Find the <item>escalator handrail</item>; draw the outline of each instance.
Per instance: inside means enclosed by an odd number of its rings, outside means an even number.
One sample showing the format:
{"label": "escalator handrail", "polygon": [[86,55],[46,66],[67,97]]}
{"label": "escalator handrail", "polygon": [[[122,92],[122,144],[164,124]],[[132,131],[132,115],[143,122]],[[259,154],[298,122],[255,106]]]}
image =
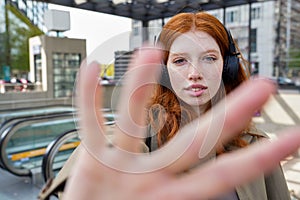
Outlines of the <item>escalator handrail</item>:
{"label": "escalator handrail", "polygon": [[70,105],[58,104],[53,104],[55,105],[50,105],[42,106],[32,107],[18,108],[6,109],[2,109],[0,110],[0,114],[3,113],[10,112],[19,111],[30,110],[34,110],[46,108],[53,107],[64,107],[68,108],[67,107],[71,108],[74,106]]}
{"label": "escalator handrail", "polygon": [[[52,165],[55,157],[58,152],[59,149],[67,140],[72,138],[72,136],[76,136],[78,135],[73,133],[75,132],[78,133],[78,129],[74,129],[65,132],[60,135],[47,146],[46,151],[43,157],[42,166],[42,172],[45,182],[46,182],[51,178],[52,170]],[[114,125],[115,123],[115,121],[108,121],[103,124],[105,125]]]}
{"label": "escalator handrail", "polygon": [[15,169],[9,165],[8,159],[7,158],[5,148],[8,143],[9,140],[13,135],[19,127],[22,127],[27,124],[31,124],[34,122],[39,121],[37,122],[49,121],[49,119],[54,119],[61,118],[59,117],[65,118],[69,117],[74,119],[75,120],[73,113],[69,113],[71,114],[55,115],[44,117],[32,118],[16,121],[18,122],[14,123],[7,127],[1,135],[0,144],[0,161],[2,164],[4,169],[18,176],[31,176],[31,170],[25,170],[27,169],[19,170]]}
{"label": "escalator handrail", "polygon": [[55,115],[67,114],[74,113],[74,111],[63,111],[59,112],[49,113],[45,113],[34,115],[28,115],[17,117],[10,118],[4,121],[0,126],[0,136],[2,132],[2,130],[3,130],[11,124],[15,122],[20,120],[31,119],[41,118],[45,117],[49,117]]}
{"label": "escalator handrail", "polygon": [[28,115],[33,116],[41,115],[42,114],[53,113],[58,112],[56,113],[67,111],[76,111],[76,108],[73,107],[68,105],[63,106],[63,105],[52,105],[48,106],[42,106],[31,108],[30,107],[26,108],[18,108],[10,109],[0,110],[0,127],[2,123],[8,119],[16,117],[20,117]]}
{"label": "escalator handrail", "polygon": [[73,137],[75,137],[79,134],[77,134],[78,129],[73,129],[63,133],[60,135],[50,143],[49,144],[46,149],[46,151],[43,157],[42,164],[42,174],[45,182],[47,182],[50,178],[54,178],[52,176],[52,167],[54,159],[59,149],[65,142]]}

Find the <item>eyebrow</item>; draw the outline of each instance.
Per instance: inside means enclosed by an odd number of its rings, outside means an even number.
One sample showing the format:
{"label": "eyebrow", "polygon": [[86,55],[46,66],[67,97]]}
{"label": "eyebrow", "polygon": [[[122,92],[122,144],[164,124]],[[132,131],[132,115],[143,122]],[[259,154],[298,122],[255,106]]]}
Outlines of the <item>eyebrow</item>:
{"label": "eyebrow", "polygon": [[173,56],[183,56],[187,54],[188,53],[174,53],[170,52],[170,55]]}
{"label": "eyebrow", "polygon": [[219,53],[221,52],[215,49],[209,49],[204,52],[206,53]]}
{"label": "eyebrow", "polygon": [[[219,54],[220,53],[221,55],[221,52],[215,49],[210,49],[203,51],[202,54],[211,53],[215,53]],[[189,53],[182,52],[184,53],[177,52],[179,53],[174,53],[170,52],[170,55],[175,56],[183,56],[187,54]]]}

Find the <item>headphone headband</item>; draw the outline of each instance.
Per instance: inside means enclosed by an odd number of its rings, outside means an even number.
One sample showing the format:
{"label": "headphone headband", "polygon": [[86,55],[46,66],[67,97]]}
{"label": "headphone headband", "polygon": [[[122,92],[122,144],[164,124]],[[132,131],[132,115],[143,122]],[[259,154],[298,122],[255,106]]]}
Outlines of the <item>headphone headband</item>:
{"label": "headphone headband", "polygon": [[230,30],[228,30],[224,25],[225,30],[226,30],[229,42],[229,54],[232,55],[240,55],[240,54],[237,50],[232,36]]}
{"label": "headphone headband", "polygon": [[229,52],[226,56],[225,54],[223,69],[222,77],[224,82],[230,82],[234,81],[235,82],[237,80],[239,67],[239,59],[238,55],[240,55],[240,54],[237,50],[232,36],[230,30],[229,30],[224,26],[225,31],[226,31],[229,43]]}

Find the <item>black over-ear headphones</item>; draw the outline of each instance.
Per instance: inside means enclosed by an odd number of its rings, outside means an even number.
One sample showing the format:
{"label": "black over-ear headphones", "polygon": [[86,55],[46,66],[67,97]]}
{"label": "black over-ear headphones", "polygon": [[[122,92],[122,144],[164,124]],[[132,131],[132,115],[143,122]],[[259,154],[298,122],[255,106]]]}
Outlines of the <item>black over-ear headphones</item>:
{"label": "black over-ear headphones", "polygon": [[[238,76],[239,66],[239,59],[238,55],[240,55],[235,46],[235,44],[232,36],[229,30],[224,26],[223,26],[227,34],[228,39],[229,43],[229,52],[225,55],[224,59],[223,66],[222,78],[225,83],[232,82],[236,82]],[[172,90],[172,89],[168,73],[168,70],[164,63],[162,65],[162,73],[161,78],[159,83],[164,86]],[[160,34],[155,41],[155,46],[157,43],[158,40],[159,42]]]}
{"label": "black over-ear headphones", "polygon": [[228,54],[225,55],[224,60],[222,76],[223,81],[226,82],[234,81],[235,82],[237,80],[239,68],[239,59],[238,55],[240,54],[237,50],[235,46],[234,41],[231,34],[229,30],[228,31],[224,25],[224,29],[226,30],[229,42],[229,50]]}

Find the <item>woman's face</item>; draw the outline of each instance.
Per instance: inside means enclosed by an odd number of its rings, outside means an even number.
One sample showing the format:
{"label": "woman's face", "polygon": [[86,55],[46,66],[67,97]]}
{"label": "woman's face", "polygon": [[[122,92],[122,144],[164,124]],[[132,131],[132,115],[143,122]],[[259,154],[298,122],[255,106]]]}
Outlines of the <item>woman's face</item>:
{"label": "woman's face", "polygon": [[220,86],[222,78],[223,60],[219,46],[213,38],[207,33],[200,31],[190,31],[183,34],[176,38],[171,46],[167,63],[168,71],[172,87],[178,97],[186,103],[192,106],[199,106],[205,108],[207,104],[216,94]]}

